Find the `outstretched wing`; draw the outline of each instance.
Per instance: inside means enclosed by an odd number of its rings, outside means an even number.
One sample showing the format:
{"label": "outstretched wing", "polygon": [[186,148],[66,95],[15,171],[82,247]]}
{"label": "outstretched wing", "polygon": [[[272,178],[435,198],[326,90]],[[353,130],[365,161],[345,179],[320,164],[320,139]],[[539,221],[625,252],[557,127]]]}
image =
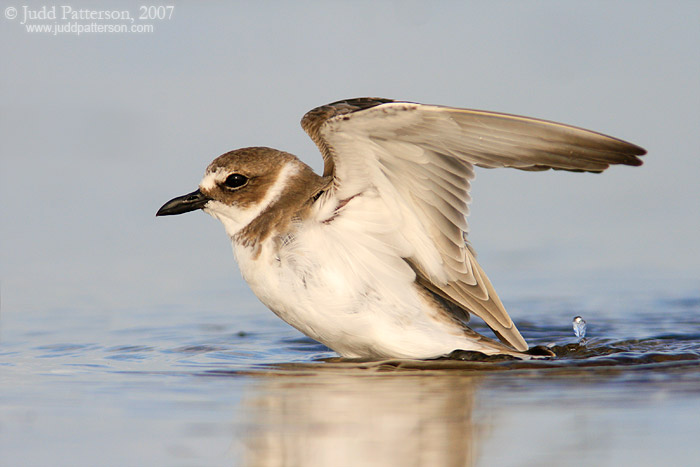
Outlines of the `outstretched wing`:
{"label": "outstretched wing", "polygon": [[466,241],[470,181],[474,176],[473,165],[484,167],[510,167],[526,170],[556,169],[574,171],[601,172],[613,164],[640,165],[644,149],[612,137],[563,124],[513,115],[371,98],[359,98],[337,102],[314,109],[303,116],[302,126],[321,150],[325,162],[324,175],[332,177],[334,190],[339,199],[347,199],[369,188],[376,189],[382,198],[396,206],[397,214],[406,228],[404,234],[414,247],[413,253],[406,259],[416,272],[418,282],[437,294],[482,318],[503,341],[521,351],[529,348],[507,313],[485,274],[478,264]]}

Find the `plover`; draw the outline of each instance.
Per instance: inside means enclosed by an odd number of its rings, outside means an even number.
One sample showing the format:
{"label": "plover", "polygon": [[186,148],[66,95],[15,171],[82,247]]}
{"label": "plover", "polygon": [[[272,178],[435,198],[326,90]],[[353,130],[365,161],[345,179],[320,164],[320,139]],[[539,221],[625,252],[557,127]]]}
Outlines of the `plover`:
{"label": "plover", "polygon": [[[456,350],[530,358],[528,345],[517,329],[476,258],[468,239],[467,215],[474,167],[508,167],[532,171],[552,169],[600,173],[613,164],[640,166],[645,149],[616,138],[559,123],[513,115],[375,98],[356,98],[331,103],[309,111],[300,123],[319,148],[325,164],[322,177],[292,154],[265,147],[249,147],[222,154],[209,165],[197,191],[169,200],[156,214],[162,217],[201,209],[221,221],[229,237],[242,275],[258,298],[280,318],[313,339],[348,358],[403,358],[424,359],[444,356]],[[466,326],[471,313],[484,320],[499,340],[484,337]]]}

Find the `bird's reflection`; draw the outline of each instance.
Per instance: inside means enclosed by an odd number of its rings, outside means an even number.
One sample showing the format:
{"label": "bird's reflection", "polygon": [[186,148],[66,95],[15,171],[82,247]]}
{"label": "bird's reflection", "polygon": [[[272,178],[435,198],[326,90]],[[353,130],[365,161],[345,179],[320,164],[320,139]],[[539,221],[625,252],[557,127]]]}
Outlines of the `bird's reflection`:
{"label": "bird's reflection", "polygon": [[468,375],[413,371],[397,371],[385,372],[337,366],[313,365],[261,376],[250,386],[241,404],[244,432],[240,433],[239,439],[245,447],[245,466],[339,466],[350,465],[375,466],[468,466],[474,464],[476,431],[472,417],[472,410],[477,377]]}

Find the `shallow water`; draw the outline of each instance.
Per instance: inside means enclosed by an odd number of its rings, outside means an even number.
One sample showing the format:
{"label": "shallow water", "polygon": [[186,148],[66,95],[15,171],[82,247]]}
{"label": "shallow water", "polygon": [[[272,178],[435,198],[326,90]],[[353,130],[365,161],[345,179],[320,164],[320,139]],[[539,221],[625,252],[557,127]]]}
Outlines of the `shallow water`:
{"label": "shallow water", "polygon": [[[231,312],[169,308],[101,313],[73,310],[2,314],[0,321],[0,464],[7,465],[506,465],[694,465],[700,452],[696,439],[700,431],[700,296],[694,290],[660,298],[633,296],[600,297],[607,309],[586,298],[538,300],[524,299],[509,306],[529,344],[549,346],[559,357],[541,361],[391,361],[373,362],[341,360],[323,346],[303,337],[258,305]],[[580,313],[588,322],[588,338],[581,344],[572,332],[571,319]]]}

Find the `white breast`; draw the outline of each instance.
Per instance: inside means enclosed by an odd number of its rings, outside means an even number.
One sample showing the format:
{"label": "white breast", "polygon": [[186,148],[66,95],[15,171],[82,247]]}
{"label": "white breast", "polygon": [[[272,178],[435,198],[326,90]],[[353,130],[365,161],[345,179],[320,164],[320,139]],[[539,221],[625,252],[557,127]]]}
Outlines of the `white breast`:
{"label": "white breast", "polygon": [[382,204],[376,202],[370,192],[352,199],[352,215],[339,215],[330,222],[309,221],[296,225],[288,241],[280,247],[273,237],[259,244],[260,249],[234,244],[234,252],[243,276],[259,299],[282,319],[308,336],[325,344],[345,357],[387,357],[426,358],[445,354],[457,348],[465,349],[469,345],[459,328],[437,318],[435,310],[422,298],[413,284],[416,275],[403,259],[405,249],[410,248],[386,221],[391,216],[381,211]]}

